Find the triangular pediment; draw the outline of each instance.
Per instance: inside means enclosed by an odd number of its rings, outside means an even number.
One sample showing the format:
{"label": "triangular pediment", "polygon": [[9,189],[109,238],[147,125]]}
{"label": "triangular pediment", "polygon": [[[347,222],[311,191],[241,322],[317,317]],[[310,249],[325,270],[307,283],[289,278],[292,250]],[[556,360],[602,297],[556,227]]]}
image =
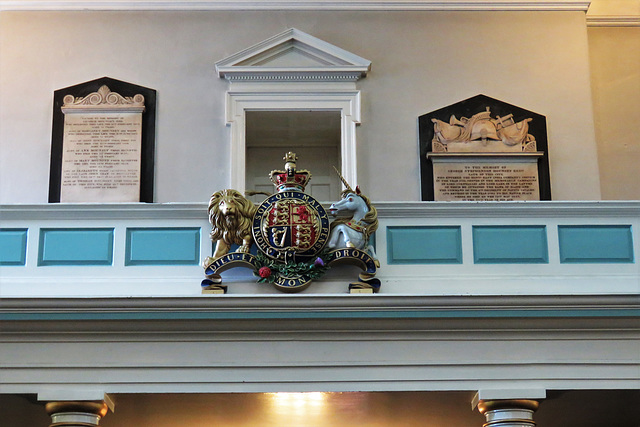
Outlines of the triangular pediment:
{"label": "triangular pediment", "polygon": [[216,69],[219,75],[231,81],[254,81],[275,80],[282,81],[293,80],[316,81],[354,81],[366,75],[371,65],[370,61],[294,28],[292,28],[217,62]]}

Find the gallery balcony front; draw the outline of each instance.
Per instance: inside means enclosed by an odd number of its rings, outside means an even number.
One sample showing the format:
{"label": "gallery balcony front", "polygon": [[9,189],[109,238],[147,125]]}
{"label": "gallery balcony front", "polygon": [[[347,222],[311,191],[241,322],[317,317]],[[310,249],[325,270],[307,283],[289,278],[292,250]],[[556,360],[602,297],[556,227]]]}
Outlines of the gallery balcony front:
{"label": "gallery balcony front", "polygon": [[[640,272],[636,259],[640,249],[640,203],[634,201],[612,202],[377,202],[379,225],[374,240],[380,266],[376,277],[382,282],[377,298],[402,295],[411,296],[633,295],[640,291]],[[213,253],[205,204],[79,204],[5,205],[1,207],[0,296],[4,298],[42,298],[185,297],[218,298],[222,295],[202,295],[201,282],[204,277],[202,261]],[[269,284],[258,283],[251,269],[237,268],[223,273],[223,281],[228,289],[224,297],[282,295]],[[348,298],[348,284],[358,277],[359,267],[336,266],[297,296],[324,294]]]}
{"label": "gallery balcony front", "polygon": [[0,326],[1,394],[33,396],[39,402],[54,402],[54,408],[77,408],[75,402],[98,402],[104,410],[110,395],[125,406],[181,395],[188,400],[242,393],[307,392],[369,392],[410,393],[413,400],[445,395],[466,405],[475,392],[477,408],[488,408],[486,402],[528,401],[554,408],[544,400],[563,393],[602,396],[605,390],[633,397],[639,383],[640,273],[636,258],[639,251],[640,202],[377,202],[379,225],[375,238],[381,284],[378,294],[349,293],[349,285],[362,270],[354,265],[336,265],[301,293],[282,293],[267,283],[259,283],[250,269],[236,268],[221,273],[228,293],[202,294],[203,261],[212,252],[205,204],[79,204],[7,205],[0,207]]}

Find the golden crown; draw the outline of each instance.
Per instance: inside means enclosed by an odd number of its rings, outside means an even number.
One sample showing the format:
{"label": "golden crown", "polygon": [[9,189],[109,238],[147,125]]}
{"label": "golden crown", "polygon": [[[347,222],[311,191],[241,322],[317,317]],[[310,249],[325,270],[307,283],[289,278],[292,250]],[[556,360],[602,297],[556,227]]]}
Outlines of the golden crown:
{"label": "golden crown", "polygon": [[296,170],[296,162],[298,158],[296,154],[297,153],[289,152],[282,158],[285,160],[285,170],[274,170],[270,172],[270,178],[276,187],[277,192],[291,190],[304,192],[305,188],[312,176],[310,172],[306,170]]}

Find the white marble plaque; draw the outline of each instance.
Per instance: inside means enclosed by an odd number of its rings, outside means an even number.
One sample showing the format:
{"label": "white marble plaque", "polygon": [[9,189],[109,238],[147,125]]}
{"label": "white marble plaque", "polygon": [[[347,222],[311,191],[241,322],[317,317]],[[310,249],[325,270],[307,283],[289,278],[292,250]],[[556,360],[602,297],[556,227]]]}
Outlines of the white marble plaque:
{"label": "white marble plaque", "polygon": [[516,157],[490,156],[457,156],[453,157],[445,155],[437,156],[430,156],[433,162],[434,184],[434,201],[525,201],[540,200],[538,176],[537,153],[528,153],[528,155]]}
{"label": "white marble plaque", "polygon": [[60,202],[139,202],[141,147],[141,126],[142,118],[140,113],[107,113],[103,114],[69,114],[65,116]]}
{"label": "white marble plaque", "polygon": [[99,91],[84,98],[65,97],[63,111],[65,115],[64,126],[60,195],[60,202],[138,202],[140,198],[142,124],[143,99],[140,94],[133,98],[124,98],[103,86]]}

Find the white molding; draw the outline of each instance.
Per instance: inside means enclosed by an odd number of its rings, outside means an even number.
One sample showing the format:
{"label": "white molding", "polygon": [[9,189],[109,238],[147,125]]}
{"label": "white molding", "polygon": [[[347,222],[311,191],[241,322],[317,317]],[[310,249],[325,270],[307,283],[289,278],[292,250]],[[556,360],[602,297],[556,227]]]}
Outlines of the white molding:
{"label": "white molding", "polygon": [[100,388],[95,386],[75,387],[71,389],[67,388],[58,388],[54,387],[41,389],[37,396],[38,401],[44,402],[49,401],[104,401],[113,413],[115,409],[115,403],[114,399]]}
{"label": "white molding", "polygon": [[538,201],[498,202],[375,202],[380,218],[514,218],[591,218],[596,217],[617,218],[640,217],[640,202],[636,201]]}
{"label": "white molding", "polygon": [[[569,201],[485,202],[422,202],[418,201],[394,202],[373,200],[380,218],[510,218],[514,217],[521,218],[527,217],[534,218],[640,218],[640,201]],[[8,221],[97,220],[188,220],[195,219],[207,222],[207,202],[195,202],[193,203],[120,203],[102,204],[94,203],[14,204],[0,205],[0,225],[8,225]]]}
{"label": "white molding", "polygon": [[341,116],[341,143],[342,175],[354,188],[357,184],[356,135],[356,127],[360,122],[360,92],[354,89],[331,90],[331,85],[323,91],[318,91],[313,88],[306,90],[304,86],[295,86],[296,92],[288,91],[290,85],[284,84],[279,91],[266,86],[264,91],[247,92],[237,91],[228,91],[227,96],[226,121],[231,128],[231,187],[241,191],[245,191],[246,151],[245,131],[246,111],[293,111],[298,110],[339,111]]}
{"label": "white molding", "polygon": [[360,93],[356,88],[355,82],[366,75],[372,65],[370,61],[294,28],[290,28],[215,63],[217,74],[231,82],[226,101],[226,120],[231,129],[230,179],[232,188],[246,191],[246,149],[245,132],[247,111],[339,111],[341,116],[341,144],[342,174],[353,187],[357,186],[356,127],[360,122]]}
{"label": "white molding", "polygon": [[[366,75],[372,65],[370,61],[294,28],[291,28],[217,62],[215,66],[219,76],[231,81],[316,81],[327,82],[342,81],[353,82]],[[307,58],[307,64],[281,66],[274,66],[273,62],[296,52]],[[317,65],[308,65],[309,62]]]}
{"label": "white molding", "polygon": [[472,408],[476,408],[480,400],[493,400],[516,399],[526,399],[541,400],[547,398],[547,391],[541,387],[536,389],[483,389],[478,391],[473,398],[471,404]]}
{"label": "white molding", "polygon": [[55,1],[35,0],[25,0],[21,1],[0,1],[0,11],[5,10],[123,10],[197,10],[334,10],[391,11],[581,11],[586,12],[589,7],[591,0],[445,0],[284,0],[196,0],[188,1],[166,0],[137,0],[133,1],[121,0],[100,1],[78,0]]}
{"label": "white molding", "polygon": [[[413,297],[430,296],[472,296],[519,295],[534,296],[557,295],[603,296],[609,295],[622,296],[637,296],[639,276],[633,273],[621,274],[609,269],[586,268],[583,274],[556,267],[553,272],[536,273],[535,269],[524,267],[520,276],[511,269],[504,273],[497,271],[487,273],[478,268],[461,267],[459,274],[454,270],[442,271],[442,265],[435,268],[414,268],[384,264],[377,276],[383,283],[381,294],[385,296],[409,295]],[[174,297],[185,298],[202,297],[200,282],[204,276],[200,266],[192,266],[179,270],[169,267],[155,269],[145,277],[139,277],[146,272],[143,268],[131,271],[115,268],[107,271],[71,268],[47,276],[45,271],[30,271],[18,277],[7,274],[2,279],[1,298],[6,299],[35,297],[46,299],[55,299],[81,297],[94,299],[115,298],[126,296],[132,298],[157,298]],[[257,283],[248,269],[244,276],[226,277],[225,284],[229,286],[229,293],[222,297],[278,296],[279,292],[272,287]],[[345,270],[334,270],[331,278],[315,281],[305,295],[337,295],[349,298],[346,285],[356,277]],[[212,300],[220,296],[211,296]]]}
{"label": "white molding", "polygon": [[270,68],[264,67],[259,70],[250,70],[248,71],[219,69],[219,73],[224,77],[231,82],[245,82],[249,81],[262,82],[304,82],[308,81],[321,82],[352,82],[357,80],[364,74],[360,71],[354,71],[346,69],[343,70],[335,69],[339,67],[334,67],[330,70],[318,70],[308,69],[304,71],[286,71],[280,68]]}
{"label": "white molding", "polygon": [[[612,297],[547,296],[543,297],[495,297],[338,296],[280,295],[276,297],[49,299],[0,299],[0,315],[17,318],[0,320],[0,358],[3,362],[2,393],[38,393],[40,397],[74,393],[95,388],[97,392],[124,393],[327,391],[488,390],[637,388],[639,371],[637,357],[638,317],[616,315],[617,310],[639,310],[638,296]],[[527,315],[533,311],[554,313],[540,317]],[[18,319],[33,314],[38,321]]]}
{"label": "white molding", "polygon": [[588,27],[640,27],[640,15],[624,15],[620,16],[606,15],[588,15],[588,13],[586,18]]}
{"label": "white molding", "polygon": [[[523,313],[535,310],[547,311],[552,310],[566,311],[579,310],[585,313],[575,319],[597,318],[606,310],[637,310],[640,314],[640,295],[497,295],[432,296],[416,295],[349,295],[273,294],[269,295],[226,295],[222,297],[164,297],[142,298],[137,297],[77,298],[0,298],[0,314],[21,313],[38,313],[44,316],[64,313],[116,315],[124,313],[157,313],[156,321],[171,319],[174,313],[232,313],[237,312],[250,313],[260,321],[258,314],[278,312],[281,319],[293,318],[291,314],[317,312],[320,317],[323,312],[339,313],[364,312],[389,313],[404,312],[405,316],[398,316],[409,320],[416,318],[410,313],[419,312],[427,313],[451,312],[454,319],[457,312],[462,317],[469,318],[467,312],[471,310],[481,312],[494,312],[497,318],[509,319],[514,316],[512,310],[519,310]],[[559,323],[550,313],[546,318],[553,319],[547,326],[552,329],[590,329],[591,325],[575,321],[579,326]],[[393,322],[366,325],[365,330],[393,330],[401,327]],[[523,322],[509,325],[515,329],[529,329],[530,323]],[[112,330],[131,330],[129,325],[115,323]],[[613,331],[619,328],[614,323],[602,327]],[[59,328],[78,327],[65,324],[63,318]],[[546,317],[531,317],[531,323]],[[324,329],[319,325],[311,324],[311,328]],[[30,326],[26,324],[18,327],[28,330]],[[36,332],[39,325],[30,325]],[[141,317],[140,322],[149,321]],[[328,319],[334,314],[327,314]],[[351,329],[347,324],[344,329]]]}
{"label": "white molding", "polygon": [[143,219],[158,220],[181,219],[196,219],[207,220],[207,204],[203,203],[155,203],[151,204],[145,203],[112,203],[108,204],[92,203],[64,203],[42,204],[14,204],[0,205],[0,224],[6,221],[23,221],[63,220],[72,218],[74,220],[126,220]]}

